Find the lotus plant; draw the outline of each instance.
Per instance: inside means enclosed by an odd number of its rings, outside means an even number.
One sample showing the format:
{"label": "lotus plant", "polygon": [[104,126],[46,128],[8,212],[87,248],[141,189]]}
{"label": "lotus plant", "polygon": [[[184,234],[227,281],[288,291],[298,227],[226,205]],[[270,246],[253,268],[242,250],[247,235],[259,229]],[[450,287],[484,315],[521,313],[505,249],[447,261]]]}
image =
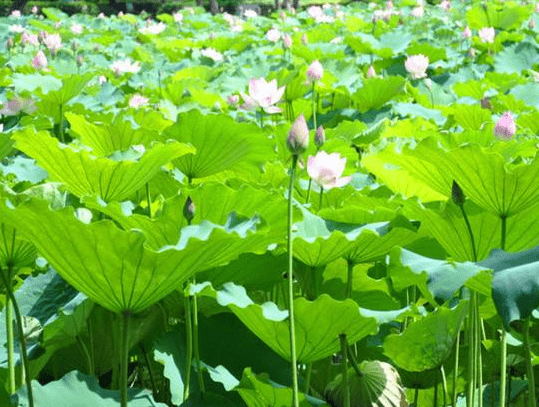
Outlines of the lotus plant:
{"label": "lotus plant", "polygon": [[[264,112],[269,114],[280,113],[282,110],[278,107],[274,105],[280,101],[285,91],[285,86],[279,87],[278,88],[276,78],[267,83],[265,78],[254,79],[254,78],[249,81],[249,95],[240,92],[241,95],[245,102],[244,108],[250,109],[253,108],[259,108]],[[260,119],[262,128],[262,113]]]}
{"label": "lotus plant", "polygon": [[429,59],[425,55],[420,54],[414,55],[408,57],[405,62],[405,69],[410,75],[411,79],[419,79],[423,78],[427,76],[426,71],[429,65]]}
{"label": "lotus plant", "polygon": [[495,125],[494,129],[494,133],[495,137],[501,140],[509,140],[513,137],[516,132],[516,125],[509,111],[506,111],[502,116]]}

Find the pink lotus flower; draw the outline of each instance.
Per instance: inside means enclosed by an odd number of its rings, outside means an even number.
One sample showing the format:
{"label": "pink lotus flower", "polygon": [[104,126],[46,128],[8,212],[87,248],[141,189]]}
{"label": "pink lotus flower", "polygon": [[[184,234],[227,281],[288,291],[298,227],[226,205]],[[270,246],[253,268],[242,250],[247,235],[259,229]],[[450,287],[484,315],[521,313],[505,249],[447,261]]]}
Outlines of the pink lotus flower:
{"label": "pink lotus flower", "polygon": [[179,12],[177,12],[173,14],[174,20],[177,24],[181,24],[183,20],[183,14]]}
{"label": "pink lotus flower", "polygon": [[209,58],[216,62],[222,61],[223,59],[223,55],[219,52],[212,48],[205,48],[200,51],[201,55],[205,57]]}
{"label": "pink lotus flower", "polygon": [[130,98],[129,102],[129,106],[133,108],[137,108],[148,105],[149,99],[141,95],[137,94],[135,94]]}
{"label": "pink lotus flower", "polygon": [[287,141],[287,146],[291,153],[295,155],[301,154],[308,148],[309,140],[309,130],[302,112],[295,121],[292,126],[288,134]]}
{"label": "pink lotus flower", "polygon": [[440,7],[445,11],[450,11],[451,5],[449,0],[444,0],[440,3]]}
{"label": "pink lotus flower", "polygon": [[8,30],[11,32],[17,33],[21,33],[25,31],[25,29],[22,25],[18,24],[13,24],[8,27]]}
{"label": "pink lotus flower", "polygon": [[506,111],[502,116],[495,125],[494,132],[495,137],[502,140],[509,140],[513,137],[516,132],[516,125],[509,111]]}
{"label": "pink lotus flower", "polygon": [[227,98],[227,103],[232,106],[237,106],[239,103],[240,99],[239,95],[229,95]]}
{"label": "pink lotus flower", "polygon": [[269,41],[273,42],[277,42],[281,38],[281,34],[278,29],[274,28],[272,28],[266,33],[266,37]]}
{"label": "pink lotus flower", "polygon": [[73,23],[70,28],[73,33],[76,34],[82,34],[83,30],[84,29],[82,25],[77,23]]}
{"label": "pink lotus flower", "polygon": [[17,18],[17,19],[21,17],[21,12],[18,10],[13,10],[11,14],[11,17],[16,18]]}
{"label": "pink lotus flower", "polygon": [[269,82],[267,82],[265,78],[253,79],[249,82],[249,96],[243,93],[241,95],[245,101],[246,107],[249,108],[258,107],[262,108],[265,112],[270,114],[275,113],[281,113],[281,108],[272,105],[274,105],[281,100],[285,90],[285,86],[278,88],[276,78]]}
{"label": "pink lotus flower", "polygon": [[105,76],[101,75],[98,78],[98,84],[101,85],[106,82],[107,82],[107,78]]}
{"label": "pink lotus flower", "polygon": [[336,187],[341,187],[347,184],[351,181],[352,176],[342,177],[346,164],[346,158],[342,157],[337,153],[328,154],[324,151],[320,151],[314,156],[309,156],[308,160],[307,169],[309,176],[319,185],[326,190]]}
{"label": "pink lotus flower", "polygon": [[57,52],[62,46],[62,43],[61,38],[59,34],[50,34],[50,35],[45,33],[42,40],[44,44],[54,56]]}
{"label": "pink lotus flower", "polygon": [[39,39],[37,35],[30,34],[26,32],[23,32],[21,36],[21,44],[24,45],[28,44],[36,46],[39,46]]}
{"label": "pink lotus flower", "polygon": [[311,81],[317,81],[321,79],[323,75],[323,68],[321,64],[318,60],[314,60],[308,68],[307,73],[307,78]]}
{"label": "pink lotus flower", "polygon": [[408,57],[405,62],[405,69],[410,75],[412,79],[418,79],[423,78],[427,76],[426,71],[428,67],[429,63],[429,58],[421,54],[413,55]]}
{"label": "pink lotus flower", "polygon": [[366,76],[367,78],[371,78],[376,77],[376,72],[373,66],[371,65],[368,69]]}
{"label": "pink lotus flower", "polygon": [[47,67],[48,63],[47,59],[44,53],[40,50],[36,55],[32,61],[32,64],[36,69],[41,70]]}
{"label": "pink lotus flower", "polygon": [[486,27],[479,30],[479,35],[481,42],[486,43],[494,43],[495,33],[495,29],[492,27]]}
{"label": "pink lotus flower", "polygon": [[422,18],[424,15],[425,11],[423,7],[421,6],[417,6],[412,9],[411,14],[414,17],[418,18]]}
{"label": "pink lotus flower", "polygon": [[325,142],[326,138],[325,137],[325,133],[324,129],[321,124],[316,130],[314,140],[315,145],[319,148],[321,148]]}
{"label": "pink lotus flower", "polygon": [[34,5],[31,10],[32,15],[33,14],[37,14],[39,10],[39,8],[38,7]]}
{"label": "pink lotus flower", "polygon": [[462,32],[462,38],[466,39],[470,39],[472,37],[472,33],[470,28],[467,25]]}
{"label": "pink lotus flower", "polygon": [[15,97],[6,103],[0,111],[0,115],[9,116],[13,116],[17,115],[22,112],[22,113],[31,114],[37,110],[35,103],[32,99],[26,99]]}
{"label": "pink lotus flower", "polygon": [[155,35],[159,34],[165,30],[167,25],[162,22],[157,23],[149,22],[146,26],[138,30],[143,34],[148,35]]}
{"label": "pink lotus flower", "polygon": [[292,45],[292,38],[290,35],[286,34],[282,36],[283,44],[283,45],[285,49],[289,49]]}
{"label": "pink lotus flower", "polygon": [[111,66],[111,68],[115,74],[119,76],[120,75],[124,73],[135,73],[139,72],[141,68],[138,61],[131,63],[129,59],[125,59],[127,60],[119,60],[114,62]]}

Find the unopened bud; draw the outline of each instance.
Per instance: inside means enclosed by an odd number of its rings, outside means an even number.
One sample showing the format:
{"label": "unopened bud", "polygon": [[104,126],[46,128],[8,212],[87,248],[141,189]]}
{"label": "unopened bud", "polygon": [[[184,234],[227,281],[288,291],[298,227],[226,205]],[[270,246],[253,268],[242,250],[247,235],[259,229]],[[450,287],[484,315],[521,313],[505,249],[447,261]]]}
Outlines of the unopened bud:
{"label": "unopened bud", "polygon": [[6,40],[6,47],[9,51],[10,50],[14,47],[14,42],[12,38],[11,37]]}
{"label": "unopened bud", "polygon": [[489,98],[486,96],[485,96],[480,100],[480,104],[482,108],[492,110],[492,107]]}
{"label": "unopened bud", "polygon": [[459,206],[463,205],[465,201],[465,195],[463,191],[456,181],[453,180],[452,189],[452,199],[455,204]]}
{"label": "unopened bud", "polygon": [[285,49],[289,49],[292,45],[292,39],[290,35],[286,34],[282,36],[283,44],[283,45]]}
{"label": "unopened bud", "polygon": [[324,70],[321,64],[318,60],[314,60],[308,68],[307,73],[307,78],[311,81],[317,81],[321,79],[323,75]]}
{"label": "unopened bud", "polygon": [[304,33],[301,38],[301,41],[303,45],[306,45],[308,43],[308,39],[306,34]]}
{"label": "unopened bud", "polygon": [[195,215],[195,205],[190,197],[191,196],[188,196],[183,208],[183,214],[186,220],[190,223],[194,217]]}
{"label": "unopened bud", "polygon": [[74,40],[71,44],[71,47],[74,52],[76,52],[79,48],[79,44],[75,41]]}
{"label": "unopened bud", "polygon": [[320,125],[316,130],[314,141],[315,145],[319,148],[321,148],[325,142],[325,132],[322,126]]}
{"label": "unopened bud", "polygon": [[78,67],[82,66],[84,60],[82,56],[80,55],[79,54],[76,58],[76,63]]}
{"label": "unopened bud", "polygon": [[298,155],[302,153],[307,149],[309,142],[309,131],[303,114],[300,114],[292,126],[288,134],[287,141],[287,146],[293,155]]}

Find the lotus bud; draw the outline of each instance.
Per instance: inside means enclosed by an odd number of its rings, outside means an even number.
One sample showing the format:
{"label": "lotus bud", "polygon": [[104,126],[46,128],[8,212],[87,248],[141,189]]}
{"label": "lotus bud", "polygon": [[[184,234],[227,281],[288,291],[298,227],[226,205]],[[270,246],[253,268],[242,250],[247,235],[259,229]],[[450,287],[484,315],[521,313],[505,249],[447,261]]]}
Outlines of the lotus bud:
{"label": "lotus bud", "polygon": [[512,138],[516,132],[516,125],[509,111],[503,114],[496,124],[494,130],[494,135],[499,139],[508,140]]}
{"label": "lotus bud", "polygon": [[308,39],[306,34],[304,33],[301,38],[301,41],[303,45],[306,45],[308,43]]}
{"label": "lotus bud", "polygon": [[475,58],[476,54],[476,50],[474,48],[470,48],[469,52],[468,53],[469,57],[471,58]]}
{"label": "lotus bud", "polygon": [[283,44],[283,45],[285,49],[289,49],[292,45],[292,39],[290,35],[286,34],[282,36]]}
{"label": "lotus bud", "polygon": [[191,196],[188,196],[183,208],[183,214],[185,218],[188,222],[189,223],[191,222],[195,215],[195,209],[196,209],[195,205],[190,197]]}
{"label": "lotus bud", "polygon": [[76,63],[78,67],[81,67],[83,63],[84,59],[81,55],[78,55],[76,58]]}
{"label": "lotus bud", "polygon": [[77,51],[79,48],[79,44],[75,41],[74,41],[71,43],[71,47],[74,52],[78,52]]}
{"label": "lotus bud", "polygon": [[470,39],[472,37],[472,33],[470,28],[467,25],[462,32],[462,37],[465,39]]}
{"label": "lotus bud", "polygon": [[40,50],[36,55],[32,61],[32,65],[37,69],[39,70],[43,69],[47,67],[48,63],[47,59],[44,53]]}
{"label": "lotus bud", "polygon": [[314,141],[315,145],[319,148],[321,148],[325,142],[325,132],[322,126],[320,125],[317,129],[315,133]]}
{"label": "lotus bud", "polygon": [[536,24],[535,19],[531,18],[528,23],[528,26],[530,30],[533,30],[535,28]]}
{"label": "lotus bud", "polygon": [[376,77],[376,72],[373,66],[371,65],[368,69],[366,76],[367,78],[371,78]]}
{"label": "lotus bud", "polygon": [[239,103],[240,99],[239,95],[229,95],[227,98],[227,103],[232,106],[237,106]]}
{"label": "lotus bud", "polygon": [[12,38],[11,37],[6,40],[6,47],[8,50],[8,51],[12,49],[14,46],[14,42]]}
{"label": "lotus bud", "polygon": [[461,207],[464,203],[466,198],[464,192],[455,180],[453,180],[452,189],[452,199],[455,204]]}
{"label": "lotus bud", "polygon": [[302,153],[308,148],[309,140],[309,130],[306,123],[305,119],[302,112],[298,117],[292,126],[288,134],[287,141],[287,146],[291,153],[295,155],[298,155]]}
{"label": "lotus bud", "polygon": [[317,81],[321,79],[323,75],[323,68],[321,64],[318,60],[314,60],[308,68],[307,72],[307,76],[310,81]]}

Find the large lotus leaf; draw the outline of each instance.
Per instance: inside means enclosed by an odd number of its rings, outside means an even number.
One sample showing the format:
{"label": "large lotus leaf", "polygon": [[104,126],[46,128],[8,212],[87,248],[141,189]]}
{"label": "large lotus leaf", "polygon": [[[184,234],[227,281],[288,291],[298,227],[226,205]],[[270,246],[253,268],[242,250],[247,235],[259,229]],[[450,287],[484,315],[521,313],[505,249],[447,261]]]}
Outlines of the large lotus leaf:
{"label": "large lotus leaf", "polygon": [[129,202],[120,204],[115,202],[104,205],[95,196],[84,199],[84,203],[91,207],[99,210],[111,217],[126,229],[139,229],[143,231],[148,239],[147,243],[152,247],[157,248],[177,242],[180,229],[187,224],[182,210],[188,196],[191,197],[196,209],[192,224],[198,224],[205,220],[218,224],[224,224],[232,211],[246,217],[258,215],[273,228],[277,230],[282,236],[286,236],[286,201],[282,196],[270,193],[265,190],[245,185],[237,190],[218,183],[209,182],[199,185],[196,189],[182,191],[182,194],[175,195],[164,202],[162,210],[151,219],[143,215],[132,213],[128,208]]}
{"label": "large lotus leaf", "polygon": [[241,253],[253,251],[265,251],[271,240],[260,233],[254,233],[258,219],[253,219],[243,222],[231,217],[226,225],[219,226],[206,222],[182,229],[177,245],[167,246],[155,251],[145,246],[145,237],[141,231],[125,231],[116,227],[114,222],[108,220],[86,224],[76,218],[71,207],[60,211],[50,211],[43,202],[30,201],[10,210],[3,205],[0,210],[6,222],[17,225],[23,236],[32,241],[41,253],[70,284],[104,307],[114,312],[130,311],[134,313],[145,309],[170,293],[195,273],[224,264],[238,257]]}
{"label": "large lotus leaf", "polygon": [[494,270],[494,275],[492,281],[492,297],[494,300],[496,308],[504,323],[505,328],[509,331],[511,322],[518,320],[522,320],[530,316],[532,312],[539,304],[539,276],[537,272],[539,268],[539,245],[533,249],[524,252],[516,253],[506,253],[500,250],[493,251],[490,257],[481,263],[482,266],[490,268]]}
{"label": "large lotus leaf", "polygon": [[40,95],[41,102],[45,104],[63,105],[67,103],[81,92],[86,86],[93,75],[91,74],[87,74],[85,75],[70,75],[62,78],[62,87],[58,90],[54,90]]}
{"label": "large lotus leaf", "polygon": [[143,145],[146,147],[150,147],[152,141],[157,140],[159,134],[146,128],[134,128],[134,124],[126,118],[119,116],[115,117],[112,121],[90,123],[83,116],[71,113],[66,113],[65,115],[70,124],[70,131],[79,137],[83,145],[90,147],[93,154],[100,157],[104,156],[108,156],[117,151],[123,151],[134,145]]}
{"label": "large lotus leaf", "polygon": [[513,2],[507,2],[502,5],[500,4],[486,2],[484,5],[478,4],[471,8],[466,13],[466,20],[471,28],[480,29],[484,27],[493,27],[499,29],[508,30],[519,27],[530,15],[530,8]]}
{"label": "large lotus leaf", "polygon": [[405,78],[398,76],[391,76],[383,78],[372,78],[365,81],[362,88],[360,89],[352,95],[352,99],[357,103],[357,107],[360,112],[366,112],[372,110],[381,108],[386,103],[403,90],[405,82]]}
{"label": "large lotus leaf", "polygon": [[[418,196],[424,202],[436,201],[446,199],[445,195],[440,193],[435,189],[428,186],[426,183],[420,182],[409,172],[405,169],[397,166],[388,164],[395,154],[387,149],[374,153],[369,153],[363,157],[361,162],[364,168],[372,173],[390,189],[395,192],[399,192],[407,197]],[[432,171],[436,174],[437,168],[429,163],[420,163],[427,166],[426,171]]]}
{"label": "large lotus leaf", "polygon": [[9,155],[13,152],[13,147],[14,143],[12,139],[11,138],[9,133],[0,132],[0,160],[1,160]]}
{"label": "large lotus leaf", "polygon": [[457,336],[468,309],[468,301],[463,301],[452,310],[441,306],[434,312],[419,320],[410,323],[402,334],[394,334],[387,336],[383,344],[385,354],[399,367],[412,372],[417,372],[440,367],[451,353]]}
{"label": "large lotus leaf", "polygon": [[311,267],[319,267],[324,266],[340,257],[344,257],[353,263],[359,263],[372,261],[384,255],[397,245],[403,246],[416,239],[416,235],[413,231],[402,228],[391,229],[389,222],[374,223],[361,226],[346,224],[341,224],[325,220],[306,211],[303,221],[295,224],[294,241],[294,257]]}
{"label": "large lotus leaf", "polygon": [[176,166],[190,179],[205,177],[231,168],[237,164],[248,161],[261,162],[268,158],[269,141],[258,127],[254,124],[238,123],[226,116],[220,115],[204,115],[195,109],[178,115],[176,123],[165,130],[164,136],[185,143],[189,143],[196,148],[196,154],[182,157],[175,161]]}
{"label": "large lotus leaf", "polygon": [[469,144],[447,151],[441,149],[437,144],[436,139],[423,139],[414,149],[405,147],[402,152],[392,151],[384,157],[391,163],[398,165],[401,169],[406,171],[415,179],[448,198],[451,197],[451,187],[454,179],[463,190],[466,196],[482,207],[493,212],[497,215],[511,216],[539,202],[539,184],[535,182],[539,174],[539,156],[528,163],[524,163],[508,167],[503,156],[495,152],[489,152],[476,145]]}
{"label": "large lotus leaf", "polygon": [[420,289],[423,295],[430,301],[434,299],[444,302],[452,298],[455,292],[462,287],[467,280],[486,268],[470,262],[462,263],[458,263],[450,262],[428,258],[404,249],[397,248],[391,254],[388,266],[388,274],[393,282],[393,286],[395,290],[400,291],[412,285],[417,285]]}
{"label": "large lotus leaf", "polygon": [[487,124],[492,122],[491,112],[487,109],[482,108],[479,104],[474,105],[456,105],[452,107],[450,111],[452,112],[455,122],[461,126],[464,130],[480,130]]}
{"label": "large lotus leaf", "polygon": [[[461,210],[458,206],[449,201],[440,205],[438,210],[433,209],[413,210],[414,218],[422,221],[422,227],[438,241],[452,258],[457,261],[473,261],[474,257],[470,235]],[[464,206],[474,237],[478,261],[487,258],[492,250],[500,247],[501,231],[501,221],[497,216],[468,201]],[[539,244],[539,215],[535,206],[510,217],[507,221],[506,238],[506,251],[516,252],[528,249]]]}
{"label": "large lotus leaf", "polygon": [[37,256],[37,252],[34,246],[30,243],[20,239],[17,235],[17,230],[3,223],[0,223],[0,268],[4,269],[7,268],[8,263],[16,269],[33,266]]}
{"label": "large lotus leaf", "polygon": [[[303,298],[294,299],[295,315],[296,345],[298,363],[308,363],[322,359],[338,351],[340,347],[338,336],[345,333],[351,343],[355,342],[368,335],[376,333],[378,326],[375,319],[363,317],[360,313],[358,305],[353,300],[339,301],[335,300],[327,295],[323,294],[314,301],[309,301]],[[242,287],[229,283],[224,285],[222,290],[216,291],[210,286],[203,284],[191,288],[192,292],[199,292],[199,296],[207,296],[215,299],[220,305],[228,306],[243,323],[272,349],[284,358],[290,361],[290,353],[288,312],[279,310],[275,303],[268,302],[262,305],[254,304]]]}
{"label": "large lotus leaf", "polygon": [[[43,387],[38,381],[33,381],[32,384],[34,399],[34,406],[39,407],[72,407],[76,405],[78,407],[116,407],[120,404],[120,390],[107,390],[100,387],[96,377],[88,376],[76,371],[72,371],[59,380],[47,384]],[[165,404],[155,402],[149,391],[131,388],[128,388],[128,402],[130,407],[166,407]],[[14,398],[17,406],[24,407],[28,406],[28,400],[25,387],[24,386]]]}
{"label": "large lotus leaf", "polygon": [[532,44],[529,42],[521,42],[506,47],[500,52],[495,55],[494,62],[495,70],[498,72],[502,72],[511,73],[515,72],[519,73],[523,71],[531,69],[538,59],[537,54],[537,46]]}
{"label": "large lotus leaf", "polygon": [[42,168],[46,170],[51,178],[63,182],[68,190],[78,197],[95,194],[99,195],[105,202],[126,199],[134,192],[140,188],[158,172],[161,166],[165,165],[175,158],[193,152],[193,148],[184,144],[177,143],[157,144],[143,154],[139,161],[127,160],[116,161],[109,158],[96,158],[86,151],[73,149],[60,143],[46,132],[37,132],[32,129],[28,128],[12,136],[17,142],[17,148],[36,160]]}
{"label": "large lotus leaf", "polygon": [[[363,362],[360,366],[361,376],[357,375],[353,368],[349,368],[347,374],[350,388],[351,402],[351,406],[358,407],[399,407],[407,404],[405,391],[401,384],[398,372],[394,367],[387,363],[375,360]],[[331,401],[332,405],[339,406],[345,405],[345,384],[341,373],[331,382],[328,385],[325,392],[325,397]]]}

